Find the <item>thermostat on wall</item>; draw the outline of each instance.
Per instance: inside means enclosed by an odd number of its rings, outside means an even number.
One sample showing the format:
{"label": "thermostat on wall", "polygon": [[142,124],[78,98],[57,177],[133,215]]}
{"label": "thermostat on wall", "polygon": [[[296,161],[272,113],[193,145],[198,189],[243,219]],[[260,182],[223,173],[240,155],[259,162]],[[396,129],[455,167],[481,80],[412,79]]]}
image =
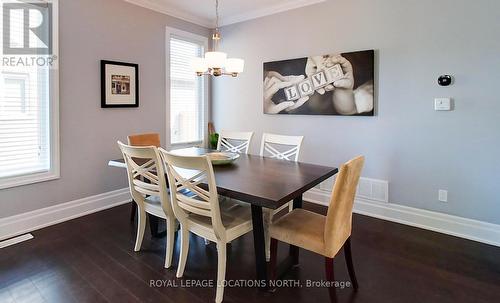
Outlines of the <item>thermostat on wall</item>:
{"label": "thermostat on wall", "polygon": [[438,111],[450,111],[451,109],[451,98],[436,98],[435,101],[435,110]]}

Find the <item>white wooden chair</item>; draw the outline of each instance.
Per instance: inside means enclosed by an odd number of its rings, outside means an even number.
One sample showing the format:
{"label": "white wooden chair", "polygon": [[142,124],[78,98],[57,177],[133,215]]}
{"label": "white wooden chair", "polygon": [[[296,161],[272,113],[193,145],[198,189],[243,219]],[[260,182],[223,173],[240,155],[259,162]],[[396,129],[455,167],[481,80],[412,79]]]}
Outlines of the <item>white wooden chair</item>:
{"label": "white wooden chair", "polygon": [[176,222],[173,210],[170,202],[163,165],[156,146],[137,147],[126,145],[119,141],[117,142],[122,152],[126,165],[130,191],[133,198],[138,208],[138,220],[137,233],[134,251],[139,251],[143,240],[146,223],[147,213],[166,220],[167,231],[167,240],[166,249],[165,268],[171,267],[174,245],[174,234],[176,230]]}
{"label": "white wooden chair", "polygon": [[[260,156],[289,161],[293,161],[297,162],[298,160],[304,136],[289,136],[266,133],[263,133],[260,151]],[[271,225],[273,216],[284,209],[288,207],[289,211],[293,211],[293,203],[290,202],[275,210],[264,208],[263,217],[265,239],[266,259],[268,262],[270,259],[270,245],[269,226]]]}
{"label": "white wooden chair", "polygon": [[[189,157],[172,154],[160,148],[159,150],[165,164],[165,169],[167,173],[171,192],[171,200],[174,213],[181,226],[181,245],[179,262],[176,276],[179,278],[183,276],[189,248],[189,232],[216,243],[218,258],[217,285],[215,302],[222,302],[223,296],[226,267],[226,247],[228,243],[252,230],[251,211],[249,205],[242,205],[228,199],[219,202],[212,164],[207,156],[197,156]],[[208,191],[206,186],[202,188],[200,184],[208,185]]]}
{"label": "white wooden chair", "polygon": [[253,132],[244,132],[224,131],[220,131],[217,147],[217,150],[224,151],[247,154],[248,152],[252,137],[253,137]]}

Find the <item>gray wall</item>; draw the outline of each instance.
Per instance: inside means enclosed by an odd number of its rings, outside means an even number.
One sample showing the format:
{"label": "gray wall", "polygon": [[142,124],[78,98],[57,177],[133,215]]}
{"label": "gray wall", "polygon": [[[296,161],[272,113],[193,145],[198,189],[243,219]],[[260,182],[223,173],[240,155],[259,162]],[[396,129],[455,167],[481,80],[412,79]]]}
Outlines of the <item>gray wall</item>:
{"label": "gray wall", "polygon": [[[236,79],[216,79],[213,90],[213,117],[217,130],[254,130],[257,135],[251,151],[258,152],[258,142],[263,131],[305,136],[302,161],[335,166],[360,153],[368,158],[363,176],[390,181],[390,202],[425,209],[496,223],[500,223],[499,189],[500,171],[500,101],[498,88],[500,81],[500,2],[493,0],[470,1],[462,0],[332,0],[323,3],[223,28],[223,51],[246,60],[246,71]],[[376,72],[377,114],[373,117],[306,116],[278,116],[264,115],[262,111],[262,63],[268,61],[363,49],[376,49]],[[433,98],[452,96],[457,103],[453,112],[434,112]],[[437,75],[449,73],[456,77],[455,85],[448,88],[437,87]],[[449,189],[449,203],[438,203],[438,189]]]}
{"label": "gray wall", "polygon": [[[160,132],[165,143],[167,119],[165,93],[165,27],[169,26],[207,36],[210,32],[204,28],[127,3],[121,0],[72,0],[60,2],[60,131],[61,153],[61,178],[57,180],[8,189],[0,190],[0,218],[126,187],[127,183],[124,171],[107,167],[107,160],[121,156],[115,141],[126,140],[127,134],[154,131]],[[140,107],[136,109],[100,109],[100,61],[102,59],[139,63],[140,76]]]}

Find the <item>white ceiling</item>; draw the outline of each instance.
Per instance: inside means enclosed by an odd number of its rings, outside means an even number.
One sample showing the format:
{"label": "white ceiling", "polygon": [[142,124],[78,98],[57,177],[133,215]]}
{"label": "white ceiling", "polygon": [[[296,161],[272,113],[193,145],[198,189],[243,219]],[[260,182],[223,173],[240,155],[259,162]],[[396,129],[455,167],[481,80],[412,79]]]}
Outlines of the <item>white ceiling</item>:
{"label": "white ceiling", "polygon": [[[328,0],[219,0],[220,25],[226,25],[257,18],[321,2]],[[125,0],[125,1],[160,12],[188,21],[207,27],[213,28],[215,24],[215,0]]]}

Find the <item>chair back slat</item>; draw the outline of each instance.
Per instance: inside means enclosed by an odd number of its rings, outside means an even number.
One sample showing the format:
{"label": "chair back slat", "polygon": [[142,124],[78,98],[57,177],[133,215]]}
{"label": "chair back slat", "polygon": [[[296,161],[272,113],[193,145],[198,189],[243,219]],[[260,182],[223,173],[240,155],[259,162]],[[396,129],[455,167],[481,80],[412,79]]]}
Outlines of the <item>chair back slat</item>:
{"label": "chair back slat", "polygon": [[298,161],[299,156],[301,147],[303,140],[304,136],[290,136],[280,135],[274,134],[264,133],[262,138],[260,154],[262,156],[283,160],[292,161]]}
{"label": "chair back slat", "polygon": [[219,138],[217,148],[219,151],[224,151],[247,154],[248,152],[252,137],[253,137],[253,132],[242,132],[224,131],[220,131]]}
{"label": "chair back slat", "polygon": [[330,255],[336,254],[338,249],[340,248],[351,234],[352,222],[352,210],[356,191],[365,159],[363,156],[359,156],[342,165],[334,184],[330,203],[328,209],[326,220],[324,236],[326,248]]}

